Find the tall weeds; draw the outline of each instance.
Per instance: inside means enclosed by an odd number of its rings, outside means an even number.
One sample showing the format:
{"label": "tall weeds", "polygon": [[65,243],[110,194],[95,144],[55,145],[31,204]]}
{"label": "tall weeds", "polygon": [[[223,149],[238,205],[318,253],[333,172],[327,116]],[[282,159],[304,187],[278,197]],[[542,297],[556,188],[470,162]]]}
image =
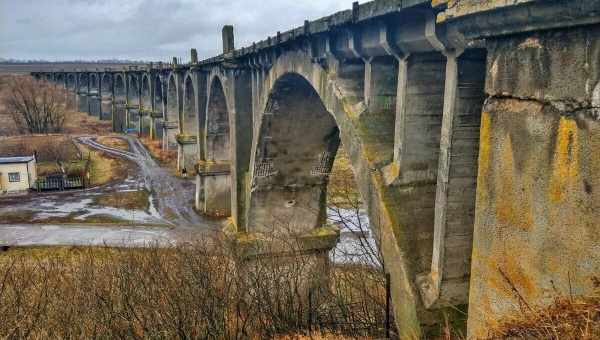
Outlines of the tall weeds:
{"label": "tall weeds", "polygon": [[[293,257],[283,265],[276,261],[258,259],[246,264],[232,255],[229,248],[218,240],[169,249],[150,247],[144,249],[76,248],[68,250],[68,256],[50,252],[48,256],[32,257],[28,252],[10,251],[0,257],[0,338],[30,338],[34,339],[63,338],[117,339],[121,338],[188,339],[261,339],[293,334],[308,334],[311,330],[351,336],[381,336],[383,323],[385,293],[383,287],[375,286],[366,287],[363,282],[350,282],[344,274],[349,268],[334,269],[331,278],[321,290],[305,289],[305,274],[311,264],[302,256]],[[364,275],[379,275],[364,268],[352,268],[353,271],[364,270]]]}

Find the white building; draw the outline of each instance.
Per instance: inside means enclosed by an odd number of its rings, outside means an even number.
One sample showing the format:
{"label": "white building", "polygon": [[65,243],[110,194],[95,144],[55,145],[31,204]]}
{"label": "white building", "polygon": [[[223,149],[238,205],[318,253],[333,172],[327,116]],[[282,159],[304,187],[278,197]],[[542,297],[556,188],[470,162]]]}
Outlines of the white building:
{"label": "white building", "polygon": [[37,179],[36,159],[35,156],[30,156],[26,157],[0,157],[0,194],[4,194],[13,192],[24,191],[34,187]]}

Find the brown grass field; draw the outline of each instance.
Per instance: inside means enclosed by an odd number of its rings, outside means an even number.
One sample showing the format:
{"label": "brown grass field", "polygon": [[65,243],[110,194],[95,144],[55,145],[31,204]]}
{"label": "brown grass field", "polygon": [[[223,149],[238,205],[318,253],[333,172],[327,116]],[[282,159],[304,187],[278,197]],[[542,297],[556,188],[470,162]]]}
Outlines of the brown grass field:
{"label": "brown grass field", "polygon": [[97,142],[106,146],[115,148],[121,150],[125,151],[129,151],[129,145],[127,141],[121,138],[110,136],[102,136],[98,138],[97,137]]}

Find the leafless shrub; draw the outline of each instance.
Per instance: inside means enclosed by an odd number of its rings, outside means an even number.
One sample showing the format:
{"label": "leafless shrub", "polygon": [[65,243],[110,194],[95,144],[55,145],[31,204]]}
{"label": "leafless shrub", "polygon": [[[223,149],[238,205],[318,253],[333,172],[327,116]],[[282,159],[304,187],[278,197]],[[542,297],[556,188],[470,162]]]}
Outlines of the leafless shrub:
{"label": "leafless shrub", "polygon": [[62,131],[65,122],[66,96],[65,90],[44,80],[36,80],[31,77],[13,77],[9,83],[9,92],[6,98],[4,99],[7,110],[22,134],[26,132],[35,134],[44,133],[54,133]]}
{"label": "leafless shrub", "polygon": [[[176,248],[149,247],[144,249],[76,248],[69,250],[69,255],[32,256],[28,253],[5,253],[0,260],[0,338],[151,338],[220,339],[271,338],[281,335],[308,333],[311,320],[313,330],[322,330],[350,335],[353,330],[347,323],[356,321],[358,314],[348,315],[344,313],[357,313],[353,306],[346,305],[372,296],[362,296],[359,291],[353,291],[351,296],[337,296],[346,292],[351,283],[343,282],[344,276],[334,277],[331,282],[323,281],[322,293],[314,293],[311,301],[307,295],[313,291],[305,282],[316,282],[305,276],[315,263],[303,254],[292,252],[284,263],[269,257],[247,260],[234,256],[230,248],[217,237],[210,242],[200,242]],[[380,306],[369,301],[363,301],[358,304],[363,308],[375,309]],[[370,331],[356,327],[356,331],[366,333]]]}

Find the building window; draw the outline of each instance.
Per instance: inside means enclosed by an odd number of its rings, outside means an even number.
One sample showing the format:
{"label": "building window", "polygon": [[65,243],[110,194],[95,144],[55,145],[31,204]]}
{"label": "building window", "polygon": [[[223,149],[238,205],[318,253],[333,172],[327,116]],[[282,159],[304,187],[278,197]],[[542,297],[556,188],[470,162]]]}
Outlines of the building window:
{"label": "building window", "polygon": [[20,173],[16,172],[12,173],[8,173],[9,182],[20,182]]}

